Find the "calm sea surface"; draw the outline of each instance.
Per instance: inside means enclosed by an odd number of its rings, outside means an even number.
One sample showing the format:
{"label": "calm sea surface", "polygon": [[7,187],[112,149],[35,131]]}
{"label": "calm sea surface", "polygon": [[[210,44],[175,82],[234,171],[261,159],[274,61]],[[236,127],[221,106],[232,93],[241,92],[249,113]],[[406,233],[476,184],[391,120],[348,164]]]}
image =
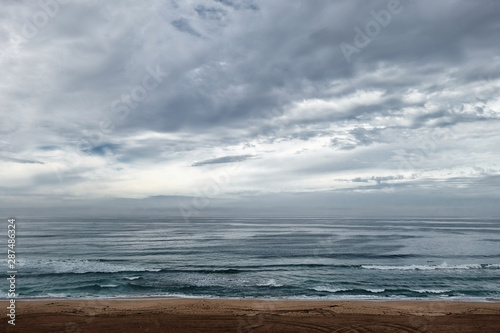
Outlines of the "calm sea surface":
{"label": "calm sea surface", "polygon": [[[189,222],[179,219],[73,219],[18,219],[16,228],[17,274],[16,286],[20,297],[143,297],[149,296],[344,299],[405,299],[409,298],[430,299],[477,299],[500,298],[500,220],[496,219],[346,219],[300,218],[254,219],[193,219]],[[1,283],[0,297],[7,298],[7,283]]]}

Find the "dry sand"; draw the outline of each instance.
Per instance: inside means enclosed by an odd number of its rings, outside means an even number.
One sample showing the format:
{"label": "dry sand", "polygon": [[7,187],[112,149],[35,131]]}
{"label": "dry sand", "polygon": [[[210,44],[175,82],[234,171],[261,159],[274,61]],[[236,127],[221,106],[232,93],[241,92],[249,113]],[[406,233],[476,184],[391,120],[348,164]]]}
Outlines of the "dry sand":
{"label": "dry sand", "polygon": [[0,328],[1,332],[187,332],[236,332],[240,333],[279,332],[451,332],[500,332],[500,302],[414,301],[295,301],[235,300],[203,299],[153,299],[115,300],[17,300],[16,305],[16,326],[7,324],[7,301],[0,301],[1,307],[5,313]]}

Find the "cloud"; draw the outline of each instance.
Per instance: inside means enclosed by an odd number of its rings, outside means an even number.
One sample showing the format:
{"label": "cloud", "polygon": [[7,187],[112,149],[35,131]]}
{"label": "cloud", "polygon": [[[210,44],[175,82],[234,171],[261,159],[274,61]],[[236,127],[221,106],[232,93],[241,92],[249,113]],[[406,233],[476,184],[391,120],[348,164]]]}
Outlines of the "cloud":
{"label": "cloud", "polygon": [[182,32],[185,32],[196,37],[202,37],[200,33],[193,29],[187,20],[183,19],[173,20],[172,24],[175,28]]}
{"label": "cloud", "polygon": [[[291,197],[306,208],[304,214],[328,210],[330,195],[362,200],[365,194],[377,192],[410,203],[416,190],[420,199],[432,191],[435,205],[449,206],[451,198],[466,197],[479,206],[496,198],[494,183],[500,169],[498,155],[500,111],[500,52],[498,16],[500,9],[497,1],[400,1],[400,9],[386,22],[379,17],[388,10],[388,1],[367,1],[302,2],[250,0],[126,1],[116,4],[75,0],[58,6],[49,16],[41,5],[12,1],[1,14],[0,35],[4,51],[0,56],[0,67],[5,79],[0,86],[0,151],[1,183],[10,190],[1,197],[5,206],[24,196],[35,207],[73,200],[137,200],[159,196],[193,198],[220,178],[227,179],[210,199],[219,209],[243,207],[250,193],[256,204],[270,197],[283,208]],[[238,162],[238,173],[220,176],[221,166]],[[340,46],[344,42],[358,49],[347,60]],[[50,194],[52,203],[43,199]],[[367,45],[358,45],[364,37]]]}
{"label": "cloud", "polygon": [[8,161],[17,163],[28,164],[44,164],[43,162],[35,160],[20,159],[16,158],[0,156],[0,160]]}
{"label": "cloud", "polygon": [[201,166],[213,164],[221,164],[228,163],[241,162],[253,157],[255,156],[251,155],[240,155],[238,156],[225,156],[213,159],[206,160],[194,163],[191,165],[197,167],[197,166]]}
{"label": "cloud", "polygon": [[367,183],[371,181],[374,181],[379,185],[383,182],[394,180],[399,180],[404,179],[404,176],[400,175],[398,176],[376,176],[378,177],[373,176],[369,178],[365,178],[357,177],[351,180],[353,182],[358,182]]}
{"label": "cloud", "polygon": [[222,4],[225,6],[232,7],[232,8],[237,10],[243,8],[243,9],[247,9],[258,10],[258,7],[253,0],[243,0],[239,1],[223,0],[214,0],[214,1]]}

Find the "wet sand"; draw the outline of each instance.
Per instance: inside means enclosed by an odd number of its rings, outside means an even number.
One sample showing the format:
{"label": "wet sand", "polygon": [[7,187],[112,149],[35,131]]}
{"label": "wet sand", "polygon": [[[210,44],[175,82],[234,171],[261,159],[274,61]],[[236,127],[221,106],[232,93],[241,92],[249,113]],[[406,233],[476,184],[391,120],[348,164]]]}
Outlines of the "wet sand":
{"label": "wet sand", "polygon": [[149,298],[128,300],[64,300],[56,299],[34,300],[17,300],[15,326],[8,324],[7,309],[8,301],[0,301],[4,313],[0,328],[1,332],[158,332],[236,332],[240,333],[279,332],[429,332],[500,332],[500,302],[416,301],[324,301],[282,300],[278,301],[258,300],[186,299],[174,299]]}

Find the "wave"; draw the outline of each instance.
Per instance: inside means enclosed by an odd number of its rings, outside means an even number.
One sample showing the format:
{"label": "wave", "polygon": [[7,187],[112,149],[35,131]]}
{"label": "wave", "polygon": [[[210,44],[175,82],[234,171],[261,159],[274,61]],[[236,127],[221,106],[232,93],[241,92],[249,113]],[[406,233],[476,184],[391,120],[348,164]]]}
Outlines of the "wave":
{"label": "wave", "polygon": [[453,265],[449,265],[444,263],[439,265],[413,265],[399,266],[377,265],[361,265],[361,268],[365,269],[380,270],[462,270],[485,269],[500,269],[500,264],[471,264]]}
{"label": "wave", "polygon": [[75,274],[96,273],[107,273],[130,272],[159,272],[162,270],[158,268],[150,268],[120,264],[113,263],[113,261],[97,259],[37,259],[33,260],[19,259],[17,267],[27,273],[32,271],[38,275],[41,274],[60,274],[71,273]]}
{"label": "wave", "polygon": [[[309,265],[269,265],[260,267],[258,266],[239,266],[236,268],[230,268],[216,267],[192,269],[174,269],[151,267],[145,267],[134,264],[128,264],[120,260],[116,261],[112,260],[96,259],[37,259],[33,260],[19,259],[18,263],[18,267],[28,274],[40,276],[55,274],[75,274],[98,273],[123,273],[152,272],[175,273],[200,274],[222,274],[226,275],[237,274],[248,272],[260,272],[272,270],[287,270],[311,266]],[[438,265],[372,265],[368,264],[360,265],[314,265],[314,267],[322,267],[325,269],[354,269],[415,271],[420,270],[466,270],[483,269],[487,270],[500,269],[500,264],[466,264],[448,265],[446,262]]]}
{"label": "wave", "polygon": [[37,298],[69,298],[70,296],[69,294],[63,293],[48,293],[45,295],[41,296],[37,296]]}
{"label": "wave", "polygon": [[364,289],[372,293],[381,293],[386,291],[386,289],[382,289],[384,288],[380,289]]}
{"label": "wave", "polygon": [[309,268],[342,269],[361,269],[384,270],[424,270],[453,269],[457,270],[484,269],[500,269],[500,264],[468,264],[448,265],[446,262],[438,265],[399,265],[395,266],[389,265],[372,265],[368,264],[360,265],[332,265],[320,264],[306,265],[300,264],[286,265],[286,264],[254,266],[238,266],[238,268],[214,268],[192,269],[163,269],[162,272],[173,273],[188,273],[211,274],[235,274],[251,272],[258,272],[282,270],[287,271],[291,269],[303,268]]}
{"label": "wave", "polygon": [[348,292],[354,292],[362,294],[367,293],[382,293],[386,291],[386,289],[382,288],[372,288],[362,289],[338,288],[329,286],[325,286],[324,285],[320,286],[316,286],[309,289],[321,292],[337,293]]}
{"label": "wave", "polygon": [[[249,270],[249,266],[239,266],[235,268],[214,267],[186,269],[173,269],[153,267],[146,267],[131,263],[129,264],[120,260],[116,261],[103,259],[33,259],[29,260],[20,258],[18,262],[18,266],[25,274],[40,276],[54,274],[74,274],[97,273],[123,273],[130,272],[131,274],[139,272],[187,273],[190,274],[222,274],[226,275],[237,274],[248,272],[262,272],[271,269],[288,270],[298,268],[296,266],[309,267],[305,265],[271,265],[259,267],[255,266]],[[436,264],[420,265],[416,264],[410,265],[377,265],[373,264],[355,265],[315,265],[315,267],[324,267],[324,269],[357,269],[378,270],[421,271],[440,270],[492,270],[500,269],[500,264],[463,264],[449,265],[446,263],[435,265]]]}
{"label": "wave", "polygon": [[[393,299],[393,298],[406,297],[419,299],[424,298],[431,298],[447,296],[465,296],[465,294],[455,292],[451,290],[447,289],[401,289],[397,288],[393,289],[377,288],[342,288],[323,285],[310,288],[308,289],[320,292],[326,292],[336,296],[334,297],[370,297],[374,296],[377,297]],[[471,293],[471,296],[475,296],[475,293]]]}
{"label": "wave", "polygon": [[102,288],[114,288],[118,287],[118,285],[110,284],[108,285],[98,285]]}
{"label": "wave", "polygon": [[257,285],[257,286],[262,287],[281,287],[284,285],[282,284],[277,283],[275,279],[270,279],[264,283],[258,284]]}
{"label": "wave", "polygon": [[423,293],[427,294],[428,293],[435,294],[448,293],[452,291],[453,290],[441,289],[417,289],[415,290],[411,289],[411,291],[419,293]]}
{"label": "wave", "polygon": [[334,288],[333,288],[329,286],[317,286],[312,288],[312,290],[313,290],[321,292],[327,292],[334,293],[344,291],[348,291],[352,289]]}
{"label": "wave", "polygon": [[199,270],[189,271],[187,270],[182,272],[192,272],[204,274],[237,274],[243,272],[243,270],[235,269],[202,269],[204,270]]}
{"label": "wave", "polygon": [[125,277],[122,279],[131,280],[129,281],[137,280],[141,278],[140,276],[134,276],[130,277]]}

